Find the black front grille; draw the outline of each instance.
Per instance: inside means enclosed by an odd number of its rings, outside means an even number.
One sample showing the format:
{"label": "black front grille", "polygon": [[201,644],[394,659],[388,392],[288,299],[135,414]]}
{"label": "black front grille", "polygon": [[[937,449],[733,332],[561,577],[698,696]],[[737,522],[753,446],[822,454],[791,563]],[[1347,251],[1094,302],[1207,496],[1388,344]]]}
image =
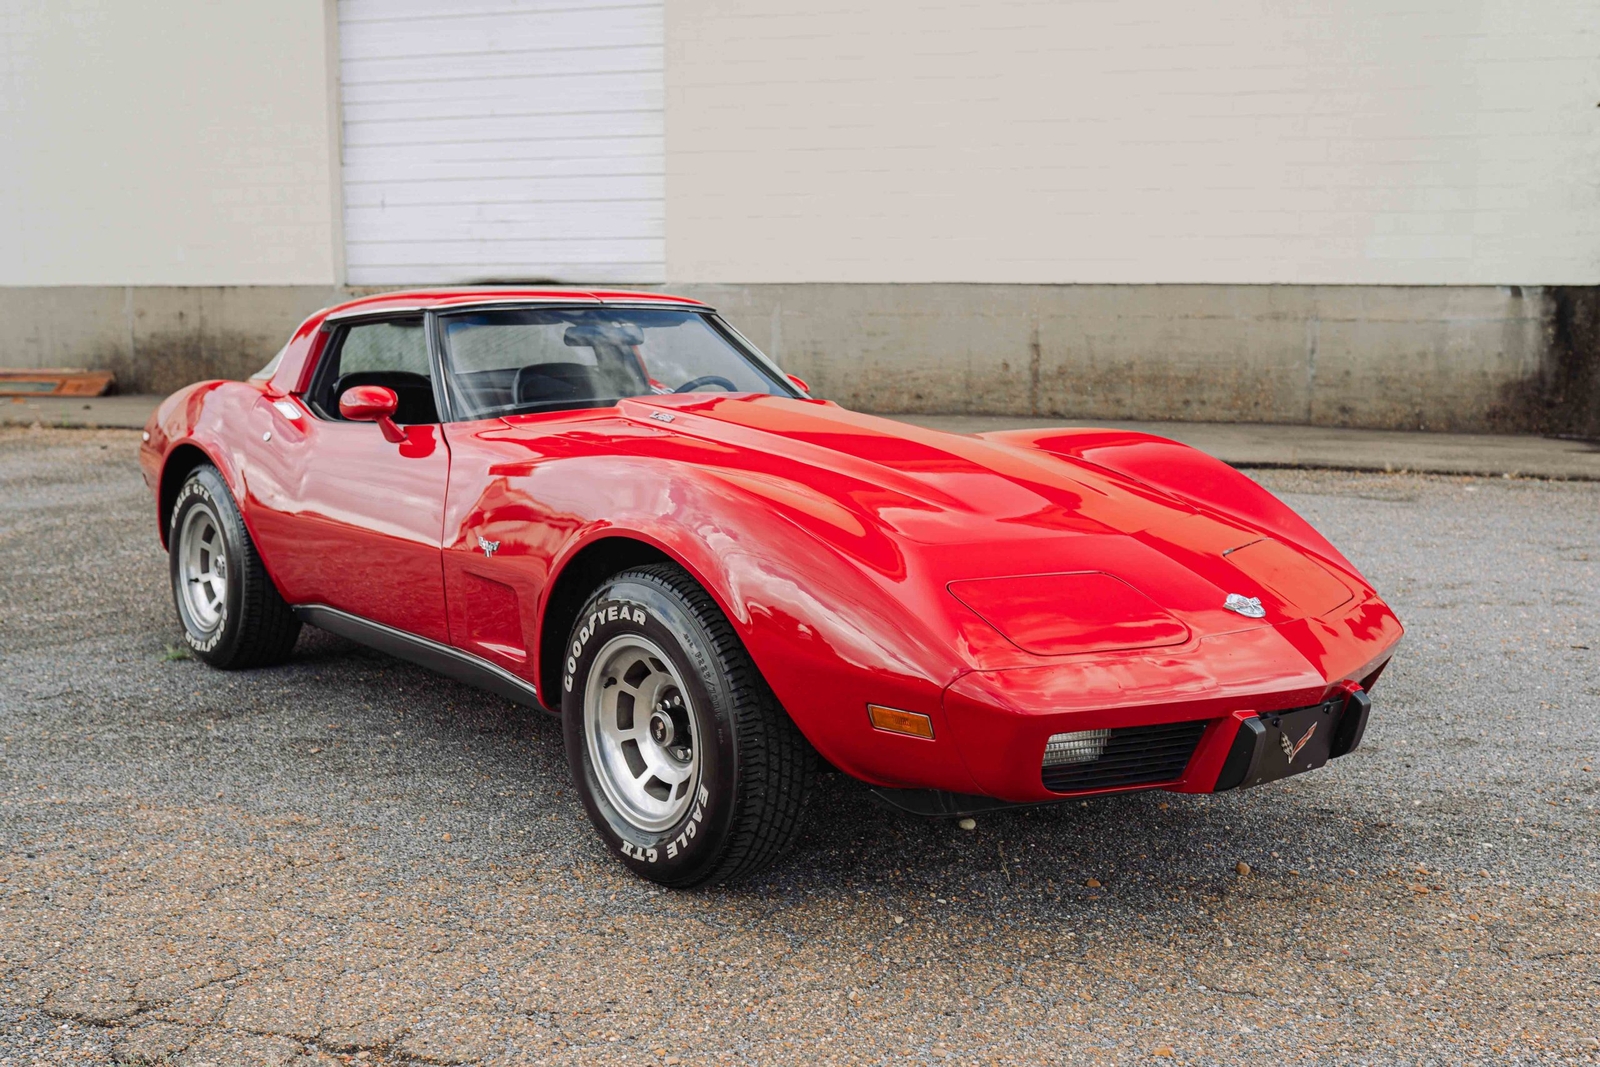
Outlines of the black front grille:
{"label": "black front grille", "polygon": [[1101,756],[1092,762],[1061,764],[1042,767],[1042,780],[1045,787],[1054,792],[1068,792],[1169,782],[1181,776],[1207,724],[1205,720],[1111,729]]}

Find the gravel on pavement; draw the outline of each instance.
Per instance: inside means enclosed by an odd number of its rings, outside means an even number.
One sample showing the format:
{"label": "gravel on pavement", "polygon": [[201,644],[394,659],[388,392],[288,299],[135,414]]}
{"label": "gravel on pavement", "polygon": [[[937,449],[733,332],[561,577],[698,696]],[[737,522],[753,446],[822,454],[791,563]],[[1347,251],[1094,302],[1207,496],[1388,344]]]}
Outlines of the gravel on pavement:
{"label": "gravel on pavement", "polygon": [[567,781],[558,721],[308,628],[289,664],[258,672],[220,673],[184,656],[148,497],[134,462],[136,432],[0,428],[0,1063],[310,1064],[1123,1063],[1600,1063],[1600,483],[1272,470],[1253,474],[1332,537],[1391,600],[1410,633],[1377,690],[1373,721],[1361,749],[1317,772],[1233,795],[1144,793],[978,817],[973,826],[894,813],[849,778],[826,776],[794,854],[754,882],[687,893],[660,890],[631,876],[603,851]]}

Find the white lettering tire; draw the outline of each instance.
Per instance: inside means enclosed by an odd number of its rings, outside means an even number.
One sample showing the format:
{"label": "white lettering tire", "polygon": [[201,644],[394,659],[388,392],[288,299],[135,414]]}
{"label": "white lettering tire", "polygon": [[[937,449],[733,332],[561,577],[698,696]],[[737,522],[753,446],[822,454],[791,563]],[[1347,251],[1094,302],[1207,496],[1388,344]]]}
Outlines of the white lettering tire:
{"label": "white lettering tire", "polygon": [[180,490],[172,510],[168,534],[170,574],[175,603],[186,643],[200,659],[217,668],[234,669],[266,666],[286,658],[294,646],[301,625],[266,572],[225,482],[215,467],[205,463],[191,472]]}
{"label": "white lettering tire", "polygon": [[603,583],[582,610],[563,651],[562,703],[567,759],[587,814],[609,848],[639,876],[676,889],[749,877],[778,858],[798,835],[816,755],[778,703],[715,601],[679,566],[662,564],[621,573]]}

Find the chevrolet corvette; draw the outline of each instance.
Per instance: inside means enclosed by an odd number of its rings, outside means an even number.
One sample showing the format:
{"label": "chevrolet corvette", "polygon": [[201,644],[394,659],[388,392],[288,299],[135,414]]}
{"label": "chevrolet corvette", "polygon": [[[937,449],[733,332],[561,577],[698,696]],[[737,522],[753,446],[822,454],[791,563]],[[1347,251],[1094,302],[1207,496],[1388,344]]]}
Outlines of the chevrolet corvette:
{"label": "chevrolet corvette", "polygon": [[1303,519],[1245,475],[1198,451],[1155,436],[1110,429],[1042,429],[961,435],[914,427],[815,398],[703,303],[654,293],[488,288],[377,294],[313,314],[249,381],[201,381],[167,398],[147,425],[139,459],[154,500],[179,622],[194,655],[219,669],[260,668],[286,659],[307,622],[561,717],[568,766],[589,817],[608,848],[638,875],[675,888],[725,882],[761,870],[795,841],[812,781],[824,761],[910,812],[949,816],[1133,790],[1212,792],[1244,788],[1318,768],[1358,747],[1369,718],[1371,690],[1402,638],[1401,623],[1357,569]]}

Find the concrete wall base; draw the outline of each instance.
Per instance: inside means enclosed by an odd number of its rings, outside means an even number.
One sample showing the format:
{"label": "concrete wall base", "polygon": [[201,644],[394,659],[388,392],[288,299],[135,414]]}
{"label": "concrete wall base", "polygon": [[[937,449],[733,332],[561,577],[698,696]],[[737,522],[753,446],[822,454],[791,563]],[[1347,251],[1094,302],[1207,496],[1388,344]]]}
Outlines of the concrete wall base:
{"label": "concrete wall base", "polygon": [[115,371],[118,391],[126,393],[166,393],[192,381],[213,378],[244,378],[264,365],[288,339],[296,326],[313,311],[348,298],[348,290],[333,286],[133,287],[0,287],[0,367],[82,367]]}
{"label": "concrete wall base", "polygon": [[[1177,285],[816,284],[669,286],[715,304],[741,331],[822,394],[849,406],[887,412],[1290,423],[1393,429],[1562,433],[1600,437],[1600,291],[1595,288]],[[267,361],[304,316],[353,292],[338,287],[0,287],[0,366],[82,366],[114,369],[123,391],[164,392],[201,377],[243,377]]]}
{"label": "concrete wall base", "polygon": [[[1600,433],[1596,291],[1523,287],[1152,285],[1145,286],[847,285],[687,286],[687,293],[715,303],[742,331],[823,394],[844,404],[889,412],[1056,416],[1078,418],[1268,422],[1394,429]],[[1564,348],[1559,342],[1563,320],[1573,325]]]}

